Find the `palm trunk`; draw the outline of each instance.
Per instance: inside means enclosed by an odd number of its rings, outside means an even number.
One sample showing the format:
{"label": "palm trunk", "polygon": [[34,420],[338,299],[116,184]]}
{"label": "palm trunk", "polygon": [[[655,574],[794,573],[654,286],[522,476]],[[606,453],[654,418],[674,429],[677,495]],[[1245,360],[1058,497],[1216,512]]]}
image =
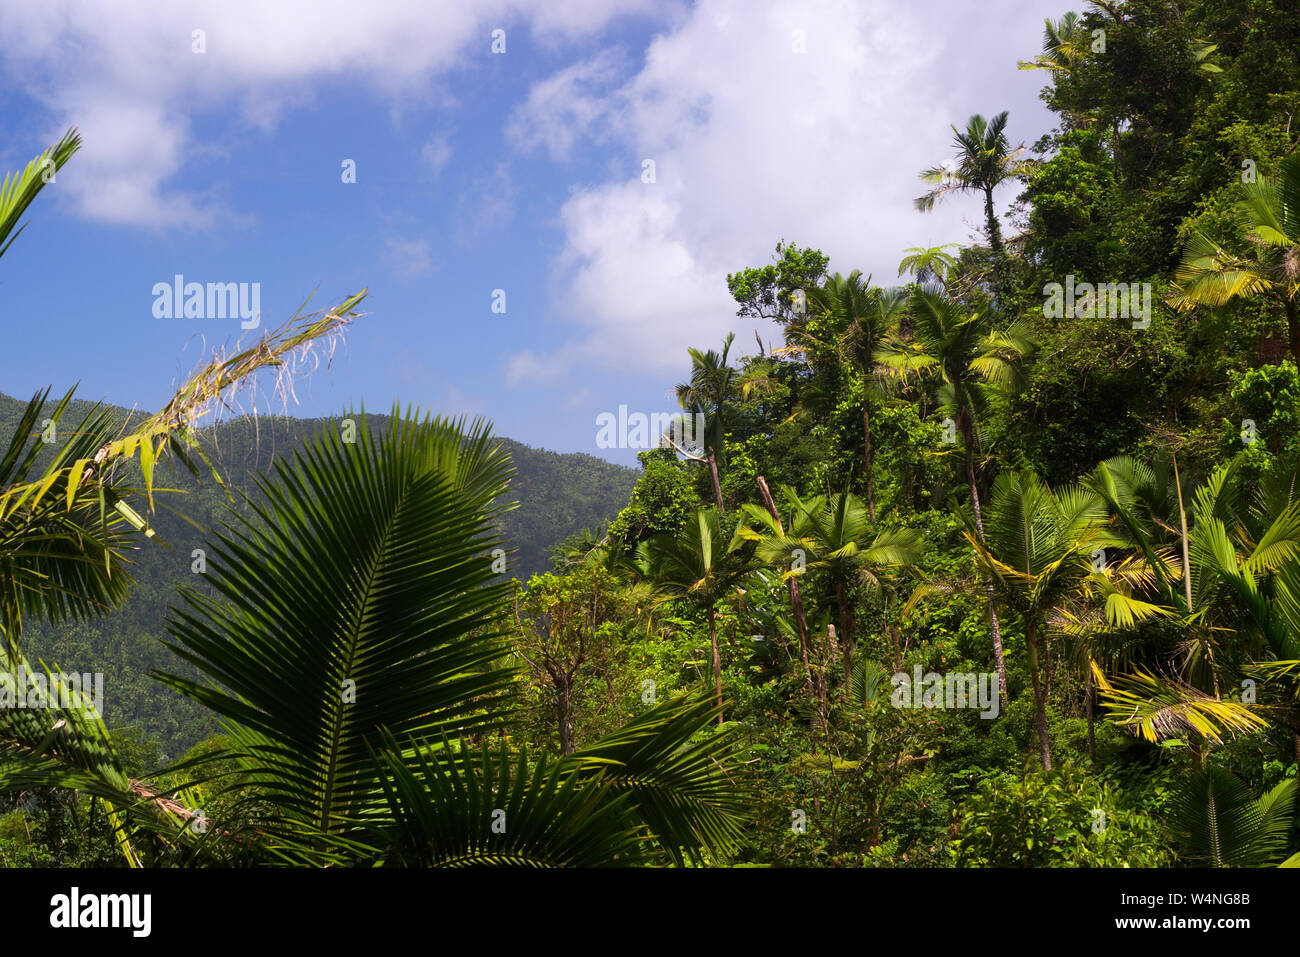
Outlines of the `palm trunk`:
{"label": "palm trunk", "polygon": [[863,406],[863,425],[865,457],[866,497],[870,519],[874,522],[876,518],[876,513],[874,499],[874,488],[870,420],[870,403],[864,399]]}
{"label": "palm trunk", "polygon": [[719,649],[716,632],[716,624],[713,604],[710,603],[707,610],[709,624],[712,655],[712,664],[715,681],[716,697],[716,704],[719,709],[718,720],[719,725],[723,725],[722,704],[722,691]]}
{"label": "palm trunk", "polygon": [[[805,673],[811,701],[824,698],[819,689],[819,683],[813,673],[810,662],[809,649],[809,634],[806,614],[797,580],[793,575],[787,579],[791,607],[799,640],[801,660]],[[762,501],[776,523],[778,531],[784,536],[784,529],[772,495],[764,477],[760,475],[756,479]]]}
{"label": "palm trunk", "polygon": [[1047,771],[1051,771],[1051,761],[1046,718],[1046,697],[1040,680],[1037,627],[1037,623],[1032,616],[1026,616],[1026,635],[1029,654],[1031,677],[1035,702],[1035,722],[1039,739],[1040,751],[1043,769]]}
{"label": "palm trunk", "polygon": [[988,186],[984,188],[985,198],[986,228],[994,261],[999,307],[1005,308],[1010,289],[1010,275],[1000,231],[1000,226],[995,211],[992,198],[992,187]]}
{"label": "palm trunk", "polygon": [[852,663],[855,645],[853,616],[849,606],[844,582],[842,576],[837,575],[836,584],[836,595],[839,614],[843,653],[842,658],[846,689],[850,687]]}
{"label": "palm trunk", "polygon": [[1293,361],[1300,367],[1300,318],[1297,314],[1297,301],[1293,298],[1284,298],[1284,305],[1287,319],[1289,347]]}
{"label": "palm trunk", "polygon": [[557,719],[561,751],[562,755],[572,754],[575,750],[574,734],[571,719],[570,687],[568,681],[562,680],[558,683],[556,707]]}
{"label": "palm trunk", "polygon": [[1087,721],[1087,741],[1089,760],[1094,763],[1096,759],[1095,748],[1095,713],[1093,679],[1091,664],[1091,659],[1089,659],[1086,676],[1085,697],[1085,702]]}
{"label": "palm trunk", "polygon": [[725,512],[722,495],[720,488],[720,480],[713,447],[709,446],[707,449],[707,458],[716,505],[720,512]]}
{"label": "palm trunk", "polygon": [[[1009,706],[1004,654],[996,605],[994,588],[991,576],[987,572],[983,575],[990,617],[990,628],[1003,711]],[[975,525],[980,542],[984,544],[984,531],[978,489],[975,476],[973,457],[973,437],[969,423],[964,421],[963,433],[966,446],[966,459],[968,483],[972,504]]]}

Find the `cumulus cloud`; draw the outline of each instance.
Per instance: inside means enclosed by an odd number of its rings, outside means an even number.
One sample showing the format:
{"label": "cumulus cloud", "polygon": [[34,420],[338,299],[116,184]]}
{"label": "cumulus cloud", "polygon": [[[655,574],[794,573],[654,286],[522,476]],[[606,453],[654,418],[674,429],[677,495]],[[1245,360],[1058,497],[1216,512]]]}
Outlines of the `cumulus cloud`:
{"label": "cumulus cloud", "polygon": [[[0,4],[0,35],[5,36],[4,67],[10,85],[44,103],[56,118],[44,135],[52,141],[70,124],[82,128],[86,144],[75,170],[68,171],[67,190],[82,214],[98,220],[155,227],[194,226],[211,220],[218,211],[172,182],[192,147],[191,126],[195,116],[236,103],[249,126],[270,129],[288,107],[311,101],[314,84],[327,79],[363,83],[388,96],[426,93],[430,81],[478,56],[490,56],[490,30],[500,27],[517,40],[533,35],[551,45],[597,34],[615,19],[631,15],[667,16],[674,9],[646,0],[442,0],[390,0],[374,5],[345,0],[199,0],[182,4],[169,0],[135,0],[128,4],[108,4],[93,0],[67,0],[58,4]],[[195,52],[197,30],[204,52]]]}
{"label": "cumulus cloud", "polygon": [[611,48],[565,69],[533,86],[526,101],[512,113],[506,129],[507,138],[521,152],[530,153],[543,144],[554,161],[567,160],[578,140],[598,134],[598,121],[610,118],[614,111],[610,89],[621,76],[626,58],[622,49]]}
{"label": "cumulus cloud", "polygon": [[[819,246],[831,256],[833,269],[863,268],[885,284],[894,282],[903,247],[968,239],[980,219],[977,207],[954,198],[926,217],[915,212],[910,201],[925,190],[916,173],[950,155],[951,124],[962,125],[970,114],[1012,110],[1011,136],[1033,141],[1048,119],[1035,97],[1042,78],[1016,71],[1016,60],[1038,51],[1043,17],[1058,14],[1056,0],[995,0],[978,6],[927,1],[907,7],[883,0],[829,0],[756,4],[742,0],[701,0],[676,28],[653,39],[637,72],[602,95],[613,60],[604,53],[540,81],[508,125],[521,149],[545,145],[552,156],[564,156],[584,137],[613,137],[626,164],[624,176],[576,189],[561,210],[566,245],[559,259],[566,297],[561,315],[573,322],[571,348],[596,365],[662,374],[680,370],[686,345],[712,346],[731,328],[749,341],[725,288],[725,274],[745,265],[766,263],[778,238]],[[518,377],[547,363],[533,355],[515,370]],[[641,182],[642,160],[654,160],[655,183]],[[1016,190],[1008,187],[1000,199],[1010,203]]]}

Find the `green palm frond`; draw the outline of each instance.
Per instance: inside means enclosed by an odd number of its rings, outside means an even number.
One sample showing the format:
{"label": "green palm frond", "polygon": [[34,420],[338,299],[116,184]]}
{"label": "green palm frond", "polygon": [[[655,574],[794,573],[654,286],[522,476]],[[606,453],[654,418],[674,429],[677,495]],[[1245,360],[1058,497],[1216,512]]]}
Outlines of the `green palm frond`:
{"label": "green palm frond", "polygon": [[489,667],[504,654],[498,617],[509,586],[495,583],[489,553],[498,543],[489,515],[509,473],[508,454],[480,422],[471,427],[394,414],[394,421],[381,438],[361,424],[351,445],[333,424],[289,461],[277,461],[274,479],[259,480],[263,497],[209,548],[209,580],[218,598],[185,591],[185,605],[166,622],[174,652],[201,670],[205,682],[160,673],[162,682],[215,711],[226,723],[248,773],[285,815],[285,825],[293,833],[346,834],[358,818],[374,811],[381,794],[371,753],[381,729],[404,738],[459,734],[500,723],[505,717],[490,702],[512,679],[509,670]]}
{"label": "green palm frond", "polygon": [[[49,389],[36,394],[25,408],[6,449],[0,455],[0,635],[11,654],[19,651],[24,615],[53,623],[103,614],[122,604],[130,581],[125,569],[125,552],[132,538],[120,513],[103,511],[105,502],[120,502],[126,490],[120,485],[82,480],[82,473],[70,478],[68,464],[78,460],[87,461],[114,433],[108,414],[95,405],[74,429],[65,429],[62,421],[74,393],[70,391],[51,409],[45,408]],[[67,437],[59,444],[46,445],[42,439],[45,429],[38,422]],[[39,456],[48,448],[52,449],[40,469]]]}
{"label": "green palm frond", "polygon": [[165,795],[129,777],[113,747],[110,735],[86,688],[77,688],[64,676],[43,666],[34,668],[21,654],[9,655],[0,650],[0,794],[35,788],[63,788],[76,790],[104,802],[113,837],[129,866],[138,867],[142,863],[132,835],[141,826],[168,843],[194,843],[194,835],[185,829],[186,818],[175,813],[180,807]]}
{"label": "green palm frond", "polygon": [[81,138],[74,127],[68,130],[62,139],[31,161],[21,173],[16,172],[6,175],[0,189],[0,257],[6,251],[25,227],[17,223],[44,186],[53,181],[53,177],[81,146]]}
{"label": "green palm frond", "polygon": [[531,765],[526,751],[513,758],[504,746],[493,752],[485,742],[478,750],[423,745],[404,749],[392,735],[383,732],[376,755],[388,815],[383,826],[372,828],[365,838],[374,846],[378,862],[393,866],[422,867],[583,867],[639,864],[645,859],[645,837],[639,833],[626,800],[600,778],[585,780],[544,756]]}
{"label": "green palm frond", "polygon": [[611,734],[563,759],[563,764],[583,779],[606,783],[627,800],[667,854],[680,865],[686,857],[700,863],[706,852],[715,858],[727,855],[737,849],[748,814],[727,770],[738,744],[730,731],[707,731],[720,713],[710,699],[662,703]]}
{"label": "green palm frond", "polygon": [[1210,742],[1221,743],[1225,735],[1249,733],[1266,729],[1269,725],[1250,704],[1216,698],[1190,686],[1141,670],[1133,674],[1108,679],[1098,670],[1094,670],[1102,696],[1113,709],[1113,720],[1146,740],[1153,742],[1195,734]]}
{"label": "green palm frond", "polygon": [[1294,815],[1296,779],[1287,779],[1256,799],[1245,783],[1223,768],[1210,766],[1194,770],[1186,785],[1174,795],[1172,830],[1183,845],[1188,858],[1216,867],[1255,867],[1273,865],[1284,855]]}
{"label": "green palm frond", "polygon": [[659,584],[664,598],[687,598],[702,606],[710,605],[731,589],[735,582],[748,571],[753,547],[752,540],[738,530],[729,540],[725,533],[720,512],[713,508],[699,508],[676,535],[660,535],[643,542],[637,551],[641,575]]}

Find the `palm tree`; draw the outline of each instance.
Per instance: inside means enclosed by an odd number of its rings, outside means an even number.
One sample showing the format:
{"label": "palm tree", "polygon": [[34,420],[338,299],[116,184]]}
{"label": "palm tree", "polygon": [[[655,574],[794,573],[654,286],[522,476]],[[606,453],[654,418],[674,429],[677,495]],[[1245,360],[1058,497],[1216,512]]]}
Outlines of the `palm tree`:
{"label": "palm tree", "polygon": [[937,166],[923,171],[919,178],[935,187],[914,201],[916,208],[923,212],[930,211],[938,200],[953,192],[977,191],[983,194],[986,228],[996,268],[998,299],[1004,303],[1011,290],[1010,264],[1002,241],[1000,226],[993,203],[993,190],[1009,179],[1023,175],[1027,168],[1024,146],[1011,148],[1005,132],[1009,113],[1004,111],[989,121],[979,114],[972,115],[964,132],[953,126],[956,166]]}
{"label": "palm tree", "polygon": [[716,631],[716,606],[751,569],[752,548],[738,533],[728,540],[723,529],[720,510],[700,508],[676,535],[660,535],[643,542],[638,550],[638,565],[643,576],[658,585],[664,599],[685,598],[704,611],[709,628],[718,723],[723,723],[720,654]]}
{"label": "palm tree", "polygon": [[1170,300],[1179,310],[1201,305],[1217,308],[1236,298],[1261,298],[1279,307],[1286,321],[1290,354],[1300,365],[1300,155],[1293,155],[1282,161],[1277,178],[1260,175],[1255,182],[1241,184],[1242,199],[1235,206],[1235,218],[1251,248],[1246,255],[1237,255],[1199,231],[1192,234],[1175,277],[1175,290]]}
{"label": "palm tree", "polygon": [[[961,434],[965,452],[966,476],[977,536],[982,541],[984,529],[974,456],[979,420],[987,407],[991,390],[1006,390],[1018,384],[1020,363],[1033,351],[1033,344],[1017,325],[1000,331],[988,328],[977,313],[967,312],[956,302],[931,289],[916,286],[911,295],[907,311],[914,329],[911,341],[896,339],[886,342],[877,353],[877,361],[898,376],[936,383],[941,406],[955,414],[955,427]],[[1005,664],[992,580],[986,576],[985,583],[989,607],[991,633],[1001,694],[1006,704]]]}
{"label": "palm tree", "polygon": [[1294,817],[1296,778],[1285,779],[1256,799],[1247,784],[1226,769],[1209,766],[1195,769],[1185,784],[1173,797],[1171,804],[1173,815],[1171,830],[1182,845],[1188,858],[1217,867],[1261,867],[1276,864],[1285,854]]}
{"label": "palm tree", "polygon": [[[119,606],[127,594],[126,552],[136,541],[122,513],[100,509],[99,484],[71,478],[68,470],[73,461],[91,461],[99,449],[112,441],[115,428],[107,412],[94,406],[42,470],[34,471],[44,444],[31,438],[44,432],[37,424],[47,420],[56,434],[74,394],[70,390],[51,411],[46,409],[47,389],[35,395],[27,405],[0,460],[0,637],[10,658],[20,654],[24,615],[57,622],[103,614]],[[114,483],[105,488],[110,502],[118,502],[126,491]],[[52,490],[61,477],[66,488],[38,495],[47,479]]]}
{"label": "palm tree", "polygon": [[[295,319],[237,356],[217,357],[196,371],[158,413],[133,422],[114,424],[98,406],[92,407],[76,428],[65,433],[59,428],[73,395],[70,391],[52,411],[46,408],[47,391],[37,394],[26,408],[6,449],[0,455],[0,633],[0,667],[13,687],[20,670],[33,674],[44,671],[50,689],[59,684],[47,669],[33,669],[21,649],[23,620],[30,617],[52,622],[83,619],[118,607],[131,584],[124,552],[143,539],[158,539],[148,519],[154,508],[154,471],[170,455],[197,474],[192,455],[207,461],[196,432],[201,414],[263,368],[290,363],[297,349],[348,324],[363,293],[322,314]],[[173,843],[186,840],[184,827],[192,812],[173,801],[170,795],[127,777],[100,716],[94,710],[55,701],[41,711],[0,707],[0,791],[53,787],[76,788],[103,800],[123,854],[133,865],[141,860],[129,836],[128,821],[165,830]],[[67,438],[38,469],[41,444],[31,440],[44,416]],[[138,451],[142,487],[127,484],[128,464]]]}
{"label": "palm tree", "polygon": [[690,382],[677,384],[676,393],[680,407],[689,414],[702,413],[705,418],[705,433],[702,439],[704,457],[690,456],[708,464],[717,509],[725,512],[720,487],[719,470],[725,468],[724,427],[724,408],[737,392],[737,371],[728,365],[728,353],[734,339],[734,333],[728,333],[724,340],[721,354],[711,350],[701,352],[694,348],[687,349],[693,363]]}
{"label": "palm tree", "polygon": [[1017,472],[1002,472],[997,478],[986,512],[985,535],[967,533],[980,565],[996,583],[1005,603],[1020,613],[1024,624],[1035,706],[1035,717],[1043,770],[1052,770],[1046,717],[1046,693],[1040,674],[1040,639],[1047,615],[1090,569],[1089,556],[1097,544],[1111,541],[1102,533],[1108,515],[1102,497],[1079,486],[1053,491],[1031,470]]}
{"label": "palm tree", "polygon": [[510,583],[496,582],[488,554],[498,544],[496,524],[512,470],[507,451],[482,422],[466,425],[397,410],[380,437],[363,424],[350,445],[333,425],[258,484],[262,495],[208,548],[213,597],[189,590],[166,624],[177,656],[200,669],[201,680],[160,674],[163,683],[216,711],[228,728],[231,755],[274,812],[267,818],[223,821],[223,832],[290,861],[434,865],[497,864],[606,865],[727,851],[739,830],[737,810],[719,764],[730,748],[725,735],[691,746],[687,742],[716,716],[708,701],[665,702],[616,734],[553,763],[491,747],[487,736],[507,726],[517,708],[511,669],[500,667]]}
{"label": "palm tree", "polygon": [[1018,61],[1018,67],[1023,70],[1045,69],[1058,73],[1068,74],[1088,58],[1091,35],[1084,27],[1077,14],[1073,12],[1066,12],[1058,22],[1046,17],[1044,21],[1044,36],[1042,53],[1032,61]]}
{"label": "palm tree", "polygon": [[[1164,480],[1156,471],[1121,459],[1102,463],[1088,482],[1104,499],[1123,534],[1124,545],[1142,559],[1132,575],[1116,571],[1093,577],[1106,601],[1107,626],[1114,630],[1131,630],[1145,620],[1163,621],[1181,637],[1175,675],[1154,674],[1140,665],[1135,673],[1108,678],[1098,670],[1103,692],[1115,706],[1123,724],[1150,740],[1191,735],[1195,760],[1201,764],[1206,746],[1218,743],[1226,732],[1242,733],[1268,727],[1256,705],[1231,699],[1225,692],[1246,675],[1284,680],[1300,658],[1300,502],[1294,498],[1294,474],[1281,474],[1255,491],[1252,501],[1233,461],[1217,468],[1193,493],[1190,510],[1184,504],[1180,475],[1174,462],[1172,495],[1164,492]],[[1284,694],[1283,714],[1292,727],[1300,755],[1300,712],[1290,694]]]}
{"label": "palm tree", "polygon": [[958,259],[945,250],[950,246],[958,246],[954,242],[935,247],[911,247],[906,250],[907,255],[899,262],[898,275],[911,274],[915,282],[925,285],[942,284],[950,272],[956,268]]}
{"label": "palm tree", "polygon": [[797,575],[785,574],[794,569],[796,555],[800,545],[788,535],[765,478],[757,475],[757,482],[763,504],[762,508],[749,503],[742,505],[744,516],[736,532],[738,536],[755,543],[760,557],[781,569],[789,592],[794,629],[799,643],[801,661],[807,682],[810,700],[819,705],[818,713],[823,722],[828,711],[827,692],[823,675],[812,667],[811,638]]}
{"label": "palm tree", "polygon": [[81,139],[75,128],[71,128],[62,139],[31,161],[21,173],[12,173],[6,176],[0,188],[0,256],[5,252],[25,227],[18,227],[18,221],[44,186],[53,181],[54,176],[81,146]]}
{"label": "palm tree", "polygon": [[864,281],[860,271],[855,270],[846,277],[838,273],[829,277],[824,285],[808,292],[810,311],[819,323],[788,327],[797,340],[801,329],[820,329],[818,334],[829,336],[836,355],[863,378],[862,408],[866,497],[869,514],[873,521],[876,517],[871,436],[871,412],[877,378],[875,368],[875,354],[896,325],[907,295],[901,290],[884,290],[871,287],[869,277]]}
{"label": "palm tree", "polygon": [[[880,587],[880,575],[915,561],[920,554],[923,543],[915,531],[905,528],[888,528],[877,531],[861,500],[848,492],[802,499],[789,486],[783,486],[782,493],[793,512],[792,527],[787,535],[762,535],[747,527],[736,534],[759,541],[758,558],[775,564],[789,563],[795,549],[803,550],[806,563],[802,568],[793,568],[785,574],[794,575],[814,571],[827,571],[833,592],[838,618],[837,635],[843,646],[842,666],[846,682],[851,679],[856,631],[856,623],[849,590],[856,579],[872,587]],[[761,519],[760,513],[751,507],[746,513],[753,519]]]}

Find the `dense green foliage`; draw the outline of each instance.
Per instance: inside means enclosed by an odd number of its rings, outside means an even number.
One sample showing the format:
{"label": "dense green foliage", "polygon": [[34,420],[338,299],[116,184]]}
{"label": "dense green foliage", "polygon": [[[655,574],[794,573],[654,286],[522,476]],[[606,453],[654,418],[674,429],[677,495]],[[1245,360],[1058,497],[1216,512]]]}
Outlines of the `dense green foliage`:
{"label": "dense green foliage", "polygon": [[[196,582],[194,549],[203,548],[228,520],[232,499],[244,514],[243,493],[257,498],[256,478],[269,473],[276,462],[325,425],[322,421],[279,416],[239,417],[204,431],[210,457],[226,482],[226,491],[206,474],[201,481],[182,468],[163,467],[158,474],[160,484],[177,492],[159,495],[159,510],[152,520],[159,536],[171,548],[149,547],[131,553],[127,570],[133,581],[126,601],[109,615],[51,625],[34,622],[25,637],[27,653],[67,672],[96,671],[104,673],[106,719],[112,728],[137,728],[158,744],[164,757],[176,758],[220,729],[209,712],[149,679],[150,671],[180,666],[163,644],[163,620],[177,600],[177,588]],[[552,547],[571,533],[607,522],[626,500],[637,473],[585,455],[548,452],[505,440],[516,470],[505,498],[521,505],[498,516],[506,551],[505,575],[524,579],[547,568]],[[13,436],[25,404],[0,394],[0,436]],[[69,421],[79,421],[92,404],[74,399],[66,411]],[[126,410],[110,407],[105,410],[113,423],[127,420]],[[133,461],[122,471],[130,483],[138,482],[138,471]],[[382,429],[389,416],[366,415],[371,427]]]}
{"label": "dense green foliage", "polygon": [[[590,566],[606,569],[602,602],[617,581],[639,615],[595,625],[606,654],[584,666],[589,687],[717,685],[750,746],[757,816],[741,861],[772,865],[1059,866],[1276,865],[1300,847],[1293,802],[1300,738],[1294,703],[1300,664],[1300,386],[1293,347],[1300,276],[1300,138],[1293,121],[1300,98],[1300,11],[1268,0],[1206,0],[1181,5],[1138,0],[1098,5],[1048,24],[1042,53],[1021,66],[1042,71],[1059,125],[1026,150],[1007,140],[1004,114],[954,124],[955,164],[925,170],[919,208],[968,201],[981,215],[987,246],[905,249],[896,290],[872,285],[815,250],[781,240],[770,265],[742,267],[726,279],[741,316],[773,319],[785,342],[754,357],[692,350],[682,405],[714,416],[721,508],[707,459],[653,452],[630,500],[603,540],[573,540],[541,588],[581,587]],[[909,686],[920,674],[986,676],[1000,701],[977,708]],[[1017,188],[1013,235],[994,213],[991,197]],[[575,706],[571,723],[598,731],[605,702]],[[1055,309],[1051,284],[1095,290]],[[1124,306],[1099,286],[1150,285]],[[541,680],[532,682],[539,715],[554,696]]]}
{"label": "dense green foliage", "polygon": [[[119,600],[101,578],[54,561],[120,555],[69,475],[67,513],[37,515],[67,554],[48,555],[22,535],[23,508],[2,514],[16,530],[0,547],[0,583],[28,582],[28,605],[74,619],[54,634],[29,624],[5,654],[10,665],[39,656],[98,663],[145,702],[146,732],[68,711],[70,748],[51,751],[42,726],[4,713],[0,858],[19,864],[281,862],[395,865],[685,863],[767,866],[1273,866],[1300,861],[1295,796],[1300,759],[1300,269],[1300,8],[1280,0],[1126,0],[1048,22],[1042,53],[1020,65],[1040,71],[1057,124],[1028,149],[1009,140],[998,110],[953,125],[955,163],[918,172],[929,189],[916,204],[977,203],[985,243],[921,249],[899,236],[901,285],[887,289],[815,248],[779,241],[772,264],[742,267],[726,278],[740,316],[771,319],[781,344],[739,356],[732,336],[688,350],[676,392],[683,410],[708,420],[697,446],[646,451],[634,486],[596,463],[512,448],[521,508],[499,515],[509,464],[484,431],[435,422],[368,420],[353,452],[331,422],[240,422],[208,443],[233,484],[261,490],[230,513],[216,488],[185,485],[203,536],[160,511],[154,526],[176,548],[143,547],[130,600],[91,628],[85,608],[39,592],[46,560],[106,606]],[[201,761],[136,780],[204,720]],[[515,548],[527,583],[494,576],[489,559],[496,543]],[[180,576],[196,541],[208,542],[209,577]],[[176,827],[201,810],[213,827],[197,842]],[[151,614],[167,604],[170,658]],[[1020,191],[1008,224],[993,200]],[[536,561],[542,543],[556,545],[549,570]]]}

